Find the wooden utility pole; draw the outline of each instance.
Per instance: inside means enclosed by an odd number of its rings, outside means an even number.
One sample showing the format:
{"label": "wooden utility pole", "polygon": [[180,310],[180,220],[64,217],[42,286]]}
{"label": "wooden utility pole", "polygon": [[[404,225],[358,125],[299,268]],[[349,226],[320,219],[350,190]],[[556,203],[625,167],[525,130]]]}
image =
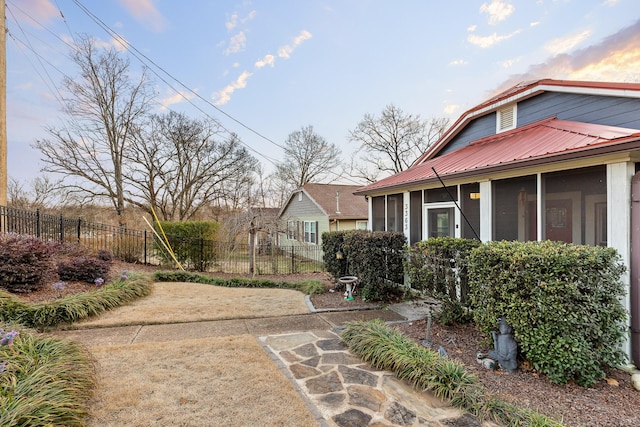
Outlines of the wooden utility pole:
{"label": "wooden utility pole", "polygon": [[5,0],[0,0],[0,206],[7,206],[7,182],[8,178],[7,167],[7,149],[6,104],[6,30],[5,7]]}

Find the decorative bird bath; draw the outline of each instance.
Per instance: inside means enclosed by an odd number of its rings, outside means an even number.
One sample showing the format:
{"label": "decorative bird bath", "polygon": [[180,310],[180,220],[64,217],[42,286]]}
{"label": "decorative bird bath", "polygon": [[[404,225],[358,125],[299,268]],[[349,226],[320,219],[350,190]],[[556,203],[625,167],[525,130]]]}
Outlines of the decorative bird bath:
{"label": "decorative bird bath", "polygon": [[358,281],[358,277],[354,276],[345,276],[339,278],[338,281],[342,284],[344,284],[346,289],[345,296],[345,300],[350,301],[354,301],[353,293]]}

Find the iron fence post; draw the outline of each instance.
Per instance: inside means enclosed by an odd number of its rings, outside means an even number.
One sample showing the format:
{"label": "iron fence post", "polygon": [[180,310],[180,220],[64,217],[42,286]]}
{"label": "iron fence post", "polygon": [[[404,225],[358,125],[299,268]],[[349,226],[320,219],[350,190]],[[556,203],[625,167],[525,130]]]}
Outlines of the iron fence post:
{"label": "iron fence post", "polygon": [[145,266],[147,263],[147,231],[145,228],[144,233],[144,246],[143,244],[144,250],[144,255],[143,257]]}
{"label": "iron fence post", "polygon": [[59,224],[60,228],[60,242],[63,243],[64,243],[64,219],[62,214],[60,214]]}
{"label": "iron fence post", "polygon": [[37,209],[36,210],[36,237],[39,238],[41,237],[41,217],[39,208]]}
{"label": "iron fence post", "polygon": [[79,244],[81,241],[81,222],[82,220],[79,216],[77,223],[77,240]]}

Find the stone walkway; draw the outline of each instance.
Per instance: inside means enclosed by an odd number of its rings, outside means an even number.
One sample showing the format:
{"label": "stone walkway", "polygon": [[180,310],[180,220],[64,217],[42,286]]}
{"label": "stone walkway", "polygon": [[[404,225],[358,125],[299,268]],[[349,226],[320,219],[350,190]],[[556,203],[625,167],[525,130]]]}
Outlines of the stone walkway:
{"label": "stone walkway", "polygon": [[390,372],[375,370],[350,353],[337,334],[339,329],[324,331],[312,331],[259,337],[260,341],[306,401],[308,406],[321,426],[394,426],[471,427],[488,426],[493,424],[482,424],[470,414],[465,414],[428,392],[417,392],[405,383],[399,380]]}

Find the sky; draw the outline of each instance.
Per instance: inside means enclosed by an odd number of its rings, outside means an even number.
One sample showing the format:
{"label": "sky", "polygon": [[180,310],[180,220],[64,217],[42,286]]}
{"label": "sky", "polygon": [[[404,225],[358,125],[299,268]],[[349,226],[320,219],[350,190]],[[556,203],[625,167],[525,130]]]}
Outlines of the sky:
{"label": "sky", "polygon": [[143,65],[149,67],[157,96],[154,112],[178,111],[194,118],[212,117],[240,138],[268,174],[283,157],[282,146],[290,133],[307,126],[341,149],[346,162],[358,146],[347,137],[367,113],[377,116],[391,103],[406,113],[424,118],[447,117],[453,122],[468,109],[519,82],[543,78],[624,82],[640,82],[640,4],[635,0],[445,0],[235,0],[6,0],[8,177],[27,183],[41,174],[40,153],[32,147],[36,140],[47,138],[46,127],[60,125],[61,106],[58,100],[63,76],[77,77],[78,71],[69,58],[69,41],[79,34],[89,35],[105,46],[112,46],[130,58],[132,76],[140,75]]}

